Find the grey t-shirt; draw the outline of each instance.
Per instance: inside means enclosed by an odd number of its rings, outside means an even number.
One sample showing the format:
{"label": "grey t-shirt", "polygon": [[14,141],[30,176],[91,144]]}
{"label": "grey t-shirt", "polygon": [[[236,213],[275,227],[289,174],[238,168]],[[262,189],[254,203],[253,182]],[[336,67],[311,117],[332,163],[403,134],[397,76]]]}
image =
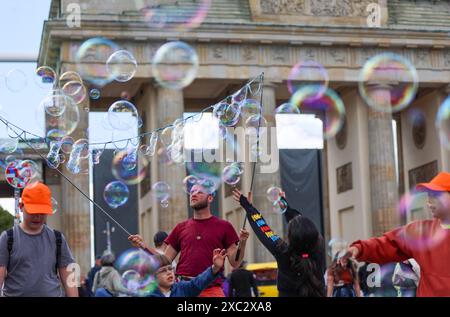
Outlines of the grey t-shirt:
{"label": "grey t-shirt", "polygon": [[[0,266],[7,267],[7,273],[4,283],[3,296],[12,297],[58,297],[63,296],[63,291],[58,277],[55,272],[56,258],[56,238],[53,230],[45,225],[41,233],[34,235],[26,234],[20,227],[16,225],[13,230],[14,240],[8,267],[8,261],[9,255],[7,245],[7,234],[5,230],[0,237]],[[58,267],[66,267],[70,264],[75,262],[64,236],[62,235],[61,255]]]}

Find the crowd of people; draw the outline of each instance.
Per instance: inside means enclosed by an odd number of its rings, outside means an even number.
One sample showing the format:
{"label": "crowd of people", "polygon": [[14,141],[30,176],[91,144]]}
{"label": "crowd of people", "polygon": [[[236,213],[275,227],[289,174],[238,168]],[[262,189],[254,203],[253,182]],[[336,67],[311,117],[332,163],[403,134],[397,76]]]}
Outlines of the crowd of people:
{"label": "crowd of people", "polygon": [[[237,188],[233,192],[233,197],[242,207],[253,232],[261,244],[273,255],[278,267],[277,286],[280,297],[346,297],[377,296],[375,288],[367,287],[368,269],[371,263],[383,264],[396,263],[389,279],[396,296],[450,296],[450,278],[445,267],[450,256],[450,173],[441,172],[430,182],[417,185],[417,190],[428,192],[428,207],[433,215],[433,219],[416,221],[388,232],[379,237],[355,241],[348,248],[336,254],[327,269],[324,240],[316,226],[310,219],[291,207],[282,192],[278,202],[285,211],[284,216],[287,223],[287,233],[285,238],[280,237],[270,226],[252,203],[252,195],[244,196]],[[254,274],[245,269],[245,251],[250,232],[244,229],[237,233],[231,223],[213,215],[210,208],[215,195],[197,183],[190,191],[189,202],[194,212],[192,217],[176,225],[169,234],[158,232],[154,238],[154,248],[148,246],[140,235],[133,235],[128,238],[132,245],[153,255],[160,265],[154,275],[158,286],[148,297],[225,297],[243,297],[260,296]],[[0,237],[0,284],[3,296],[132,296],[131,292],[121,282],[121,276],[114,266],[115,256],[109,253],[97,257],[95,266],[84,281],[81,293],[69,280],[67,267],[75,261],[63,234],[46,226],[47,216],[52,214],[51,193],[46,185],[39,183],[24,189],[21,199],[20,207],[23,213],[23,222],[2,233]],[[231,265],[232,272],[226,279],[224,275],[225,260]],[[418,249],[408,237],[413,235],[422,246]]]}

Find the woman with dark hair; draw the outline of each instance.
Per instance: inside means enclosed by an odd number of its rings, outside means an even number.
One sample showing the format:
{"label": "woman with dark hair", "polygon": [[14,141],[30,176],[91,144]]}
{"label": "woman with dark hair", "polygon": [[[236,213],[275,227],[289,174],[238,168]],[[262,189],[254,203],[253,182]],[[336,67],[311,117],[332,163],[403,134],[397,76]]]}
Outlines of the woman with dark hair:
{"label": "woman with dark hair", "polygon": [[339,252],[334,257],[333,261],[327,271],[327,297],[361,297],[361,293],[359,281],[359,276],[356,268],[356,264],[350,259],[345,259],[342,263],[338,261],[339,257]]}
{"label": "woman with dark hair", "polygon": [[233,190],[233,198],[240,203],[242,207],[246,210],[248,220],[253,230],[258,238],[267,249],[276,259],[278,266],[277,286],[280,297],[325,297],[325,288],[323,278],[325,262],[323,240],[314,223],[308,218],[303,216],[297,211],[289,207],[284,197],[281,198],[280,203],[285,204],[287,209],[284,214],[288,223],[287,241],[283,241],[280,237],[273,232],[260,213],[238,189]]}

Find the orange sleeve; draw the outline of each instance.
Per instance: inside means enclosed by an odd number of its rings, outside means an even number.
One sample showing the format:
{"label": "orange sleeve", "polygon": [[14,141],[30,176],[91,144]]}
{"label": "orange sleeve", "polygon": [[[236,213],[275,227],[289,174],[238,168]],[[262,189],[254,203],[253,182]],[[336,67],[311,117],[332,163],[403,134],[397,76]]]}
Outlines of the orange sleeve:
{"label": "orange sleeve", "polygon": [[354,242],[351,246],[357,247],[359,249],[359,253],[357,259],[359,261],[382,264],[393,262],[400,262],[408,259],[412,257],[412,255],[409,249],[406,245],[402,233],[405,229],[405,227],[400,227],[384,234],[383,236],[366,240],[359,240]]}

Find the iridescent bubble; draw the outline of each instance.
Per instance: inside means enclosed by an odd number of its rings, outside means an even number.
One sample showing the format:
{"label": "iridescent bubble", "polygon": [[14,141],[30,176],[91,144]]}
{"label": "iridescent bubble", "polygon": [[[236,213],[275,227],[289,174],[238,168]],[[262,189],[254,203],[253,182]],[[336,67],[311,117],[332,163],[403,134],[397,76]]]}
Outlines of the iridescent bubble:
{"label": "iridescent bubble", "polygon": [[211,0],[206,0],[194,1],[189,4],[181,2],[174,3],[161,1],[157,5],[149,3],[144,0],[135,0],[137,7],[150,27],[154,28],[177,29],[183,32],[198,27],[204,21],[208,13],[208,11],[211,5]]}
{"label": "iridescent bubble", "polygon": [[123,182],[119,181],[112,181],[105,186],[103,194],[103,197],[105,201],[110,207],[115,209],[123,205],[128,201],[129,195],[129,190],[127,186]]}
{"label": "iridescent bubble", "polygon": [[240,104],[235,103],[229,104],[222,102],[214,106],[213,111],[213,116],[217,118],[220,122],[223,125],[229,127],[234,126],[238,123],[240,118],[241,108]]}
{"label": "iridescent bubble", "polygon": [[244,166],[243,162],[234,162],[229,165],[232,166],[233,166],[238,169],[239,175],[242,175],[244,172]]}
{"label": "iridescent bubble", "polygon": [[262,135],[266,132],[267,126],[267,121],[263,116],[257,115],[252,115],[246,120],[244,125],[246,134],[252,136]]}
{"label": "iridescent bubble", "polygon": [[282,192],[281,188],[274,186],[273,186],[267,189],[266,196],[268,200],[272,203],[273,203],[279,200],[280,196],[281,191]]}
{"label": "iridescent bubble", "polygon": [[27,77],[26,75],[22,70],[18,69],[12,69],[6,74],[5,81],[6,87],[12,92],[16,93],[21,91],[26,87],[27,83]]}
{"label": "iridescent bubble", "polygon": [[89,95],[92,100],[98,100],[100,98],[101,94],[99,90],[95,88],[94,88],[90,90]]}
{"label": "iridescent bubble", "polygon": [[154,184],[153,184],[152,188],[152,192],[153,196],[156,200],[160,202],[168,200],[170,196],[170,186],[165,182],[161,181]]}
{"label": "iridescent bubble", "polygon": [[248,84],[247,85],[248,89],[248,93],[252,96],[255,97],[255,96],[260,94],[263,83],[263,77],[261,76],[259,76],[253,80]]}
{"label": "iridescent bubble", "polygon": [[[409,223],[415,220],[425,219],[430,217],[430,211],[427,205],[429,199],[429,195],[432,195],[438,204],[442,204],[446,208],[450,207],[442,195],[437,192],[430,194],[430,193],[418,191],[411,191],[402,196],[399,202],[398,209],[400,215]],[[430,231],[427,224],[425,223],[416,222],[414,225],[408,224],[402,232],[402,239],[410,250],[421,251],[428,250],[435,247],[439,244],[443,242],[446,236],[446,230],[436,230]]]}
{"label": "iridescent bubble", "polygon": [[54,90],[44,98],[39,106],[39,110],[43,108],[48,115],[55,117],[60,117],[65,111],[67,107],[76,107],[76,103],[71,97],[67,95],[61,90]]}
{"label": "iridescent bubble", "polygon": [[120,255],[116,261],[115,266],[122,277],[122,285],[126,287],[133,296],[148,296],[156,289],[157,283],[155,280],[155,274],[160,265],[160,263],[151,255],[140,249],[129,249]]}
{"label": "iridescent bubble", "polygon": [[13,161],[6,166],[5,173],[6,180],[8,184],[15,188],[24,188],[28,184],[32,177],[32,170],[25,166],[20,163],[23,161]]}
{"label": "iridescent bubble", "polygon": [[276,213],[277,214],[284,214],[287,210],[287,206],[282,199],[279,198],[278,200],[272,203],[272,212]]}
{"label": "iridescent bubble", "polygon": [[52,141],[58,141],[62,140],[65,136],[65,131],[57,129],[52,129],[48,131],[46,136],[47,140],[47,142]]}
{"label": "iridescent bubble", "polygon": [[100,163],[100,158],[103,153],[103,150],[101,149],[92,149],[91,152],[92,163],[95,165]]}
{"label": "iridescent bubble", "polygon": [[239,103],[243,102],[247,97],[247,86],[245,86],[243,87],[232,95],[232,102]]}
{"label": "iridescent bubble", "polygon": [[191,84],[195,78],[198,70],[199,62],[197,54],[193,48],[184,42],[179,41],[175,41],[164,44],[160,47],[153,58],[152,67],[153,76],[158,83],[163,87],[171,89],[179,90]]}
{"label": "iridescent bubble", "polygon": [[117,44],[116,44],[110,40],[100,37],[92,38],[82,43],[77,52],[75,59],[77,64],[77,68],[79,73],[83,79],[98,87],[102,87],[114,80],[114,76],[108,69],[106,62],[112,54],[120,49]]}
{"label": "iridescent bubble", "polygon": [[[114,157],[112,163],[112,173],[115,178],[122,181],[128,185],[134,185],[140,183],[145,177],[147,173],[148,160],[139,151],[135,152],[134,150],[123,150],[116,153]],[[133,162],[133,157],[137,153],[136,163],[130,170],[130,162]]]}
{"label": "iridescent bubble", "polygon": [[288,102],[287,103],[283,103],[283,104],[276,108],[275,113],[278,114],[300,114],[300,111],[298,107]]}
{"label": "iridescent bubble", "polygon": [[223,182],[229,185],[233,186],[237,184],[240,180],[241,170],[234,165],[228,165],[223,169],[222,178]]}
{"label": "iridescent bubble", "polygon": [[68,136],[64,136],[61,140],[61,151],[66,154],[70,154],[72,147],[74,143],[74,139],[72,137]]}
{"label": "iridescent bubble", "polygon": [[8,155],[7,157],[6,155],[5,162],[8,164],[16,160],[16,156],[14,155]]}
{"label": "iridescent bubble", "polygon": [[30,187],[36,185],[38,181],[39,181],[42,174],[42,168],[35,162],[31,160],[21,160],[19,164],[19,170],[21,170],[21,174],[26,174],[28,179],[27,184]]}
{"label": "iridescent bubble", "polygon": [[172,126],[168,126],[161,131],[160,135],[160,139],[163,144],[167,146],[171,144],[172,142],[172,132],[173,128]]}
{"label": "iridescent bubble", "polygon": [[34,78],[37,85],[39,87],[44,89],[53,88],[55,84],[56,80],[56,74],[54,70],[50,67],[46,66],[41,66],[36,69],[35,74],[36,74]]}
{"label": "iridescent bubble", "polygon": [[62,92],[63,90],[64,94],[70,97],[74,100],[76,104],[78,104],[82,103],[85,99],[87,95],[87,91],[83,83],[81,83],[77,81],[68,81],[62,88]]}
{"label": "iridescent bubble", "polygon": [[167,208],[169,205],[169,200],[165,199],[167,200],[163,200],[160,202],[160,206],[163,208]]}
{"label": "iridescent bubble", "polygon": [[242,117],[247,118],[253,116],[259,116],[262,114],[262,110],[260,102],[256,100],[252,99],[246,99],[241,102],[241,109],[240,109]]}
{"label": "iridescent bubble", "polygon": [[123,158],[122,163],[122,167],[126,170],[130,171],[136,169],[136,167],[138,163],[138,157],[137,159],[138,154],[136,149],[128,149],[127,152],[128,152],[126,156]]}
{"label": "iridescent bubble", "polygon": [[190,194],[192,187],[197,184],[199,180],[198,177],[191,175],[189,175],[185,177],[183,181],[183,189],[186,194]]}
{"label": "iridescent bubble", "polygon": [[327,252],[330,257],[333,258],[339,253],[339,254],[343,254],[347,249],[349,245],[349,243],[345,240],[342,238],[332,238],[328,243],[328,245]]}
{"label": "iridescent bubble", "polygon": [[16,138],[11,138],[5,137],[7,138],[0,138],[0,153],[5,153],[7,154],[15,152],[18,147],[19,143],[18,139]]}
{"label": "iridescent bubble", "polygon": [[216,191],[219,187],[221,183],[222,172],[222,168],[220,163],[216,162],[210,163],[201,161],[203,162],[186,162],[186,168],[189,175],[192,175],[198,178],[200,183],[204,183],[208,185],[212,192]]}
{"label": "iridescent bubble", "polygon": [[50,167],[55,169],[59,166],[61,162],[59,154],[61,147],[61,142],[57,141],[53,141],[51,142],[50,143],[50,148],[46,158],[47,164]]}
{"label": "iridescent bubble", "polygon": [[392,53],[382,53],[371,58],[366,62],[360,74],[359,83],[358,87],[360,94],[367,104],[375,110],[390,113],[401,111],[407,107],[413,100],[417,92],[419,79],[415,67],[403,56]]}
{"label": "iridescent bubble", "polygon": [[108,119],[110,124],[112,128],[120,130],[127,130],[131,128],[136,127],[139,116],[136,108],[131,102],[124,100],[120,100],[113,103],[108,110]]}
{"label": "iridescent bubble", "polygon": [[300,88],[304,86],[313,84],[319,88],[314,92],[317,94],[307,97],[312,100],[320,97],[324,94],[328,87],[329,79],[328,74],[322,65],[314,61],[303,61],[293,66],[290,73],[288,77],[288,89],[291,94],[293,94]]}
{"label": "iridescent bubble", "polygon": [[82,84],[83,82],[82,78],[81,77],[77,72],[73,71],[68,71],[60,75],[58,83],[60,88],[64,87],[68,82],[78,82]]}
{"label": "iridescent bubble", "polygon": [[72,147],[72,150],[73,152],[76,148],[79,152],[79,156],[81,159],[85,159],[89,157],[90,152],[89,151],[89,141],[86,139],[79,139],[74,143]]}
{"label": "iridescent bubble", "polygon": [[450,150],[450,97],[447,97],[443,103],[439,108],[436,117],[435,124],[439,134],[441,144],[448,150]]}
{"label": "iridescent bubble", "polygon": [[345,108],[342,100],[335,91],[328,89],[323,93],[321,97],[312,99],[309,97],[318,95],[317,91],[322,88],[319,86],[309,85],[311,86],[305,86],[296,91],[296,92],[291,98],[290,103],[295,106],[299,107],[302,112],[313,112],[323,116],[323,122],[324,138],[328,139],[334,137],[337,133],[342,128],[345,115]]}
{"label": "iridescent bubble", "polygon": [[55,198],[51,197],[52,210],[52,214],[56,214],[58,210],[58,202]]}
{"label": "iridescent bubble", "polygon": [[137,70],[137,62],[133,54],[128,51],[124,50],[120,50],[113,53],[108,59],[106,63],[108,70],[112,75],[115,80],[119,82],[126,82],[130,80],[135,74]]}

